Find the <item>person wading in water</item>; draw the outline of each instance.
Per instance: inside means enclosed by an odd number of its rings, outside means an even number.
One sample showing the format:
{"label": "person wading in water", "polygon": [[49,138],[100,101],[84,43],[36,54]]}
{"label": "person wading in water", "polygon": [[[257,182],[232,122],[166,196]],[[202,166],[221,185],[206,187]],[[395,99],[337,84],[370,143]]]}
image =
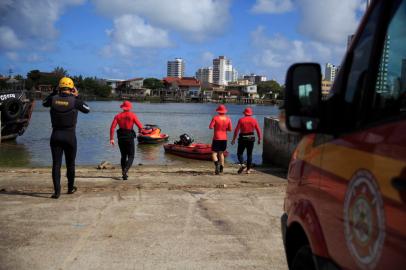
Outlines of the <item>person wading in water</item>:
{"label": "person wading in water", "polygon": [[258,137],[258,145],[261,141],[261,132],[258,123],[256,119],[252,117],[253,113],[252,108],[246,108],[243,113],[244,113],[245,117],[240,118],[236,127],[234,133],[233,139],[231,143],[233,146],[239,132],[238,145],[237,155],[240,165],[238,172],[239,174],[242,173],[245,168],[243,154],[245,149],[247,149],[247,169],[246,173],[249,174],[250,172],[252,161],[252,154],[254,146],[255,138],[254,131],[255,129]]}
{"label": "person wading in water", "polygon": [[61,175],[60,173],[62,162],[62,156],[65,155],[68,183],[68,194],[72,194],[78,189],[74,186],[75,172],[75,161],[77,149],[76,128],[78,110],[84,113],[88,113],[90,109],[88,105],[78,98],[78,93],[71,78],[64,77],[59,80],[59,95],[57,89],[43,100],[43,107],[51,107],[50,111],[52,126],[53,129],[50,141],[53,162],[52,169],[52,176],[54,188],[54,193],[51,198],[58,199],[61,191],[60,179]]}
{"label": "person wading in water", "polygon": [[111,125],[110,132],[110,144],[114,147],[114,131],[118,123],[119,127],[117,133],[118,143],[121,155],[122,180],[128,180],[128,172],[133,163],[135,151],[134,139],[136,138],[136,134],[133,128],[134,124],[138,127],[139,131],[143,127],[142,123],[139,121],[137,116],[132,112],[130,112],[132,105],[129,101],[124,101],[120,107],[123,111],[115,116]]}
{"label": "person wading in water", "polygon": [[229,117],[225,115],[227,111],[226,107],[224,105],[220,105],[216,110],[219,114],[213,117],[209,126],[210,129],[214,129],[214,132],[212,144],[212,158],[215,165],[215,174],[217,175],[223,172],[224,164],[224,152],[227,147],[227,131],[232,131],[232,125],[231,121]]}

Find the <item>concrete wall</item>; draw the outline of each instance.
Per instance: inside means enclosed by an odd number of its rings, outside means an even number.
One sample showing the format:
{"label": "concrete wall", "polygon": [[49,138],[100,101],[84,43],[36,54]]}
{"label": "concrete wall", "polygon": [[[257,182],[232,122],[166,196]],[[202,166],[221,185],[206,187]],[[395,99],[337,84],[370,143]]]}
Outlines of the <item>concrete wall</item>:
{"label": "concrete wall", "polygon": [[272,117],[264,117],[264,126],[263,133],[264,131],[263,142],[263,163],[268,164],[274,164],[285,168],[289,168],[288,167],[290,161],[291,155],[295,149],[301,138],[301,136],[297,135],[288,134],[282,131],[279,127],[279,119]]}

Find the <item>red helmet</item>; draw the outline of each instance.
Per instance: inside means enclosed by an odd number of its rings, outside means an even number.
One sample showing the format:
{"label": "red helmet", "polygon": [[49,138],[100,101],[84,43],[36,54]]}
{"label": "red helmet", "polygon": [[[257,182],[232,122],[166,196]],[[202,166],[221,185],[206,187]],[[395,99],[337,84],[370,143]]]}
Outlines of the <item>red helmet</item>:
{"label": "red helmet", "polygon": [[252,108],[248,107],[246,108],[245,109],[243,113],[247,116],[252,116],[253,114]]}
{"label": "red helmet", "polygon": [[227,113],[227,110],[225,106],[221,104],[221,106],[220,104],[216,110],[217,112],[223,114]]}
{"label": "red helmet", "polygon": [[124,110],[129,110],[133,107],[132,106],[131,102],[127,101],[125,101],[120,105],[120,109],[121,108]]}

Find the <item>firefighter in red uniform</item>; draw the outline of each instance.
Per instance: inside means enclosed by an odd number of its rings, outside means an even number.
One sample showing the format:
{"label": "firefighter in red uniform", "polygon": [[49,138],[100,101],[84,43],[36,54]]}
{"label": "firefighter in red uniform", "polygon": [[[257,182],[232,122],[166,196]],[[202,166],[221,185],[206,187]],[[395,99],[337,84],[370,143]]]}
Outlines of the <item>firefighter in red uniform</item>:
{"label": "firefighter in red uniform", "polygon": [[219,175],[218,174],[223,172],[224,164],[224,152],[227,147],[227,131],[232,131],[232,126],[231,119],[225,115],[227,111],[226,107],[224,105],[220,105],[216,110],[218,113],[218,115],[214,116],[209,126],[210,129],[214,129],[214,134],[212,144],[212,158],[214,162],[215,166],[215,174]]}
{"label": "firefighter in red uniform", "polygon": [[143,126],[142,123],[138,119],[134,112],[130,112],[132,105],[129,101],[124,101],[120,107],[123,111],[115,116],[110,129],[110,144],[114,146],[114,131],[118,123],[119,127],[117,133],[118,143],[121,155],[121,160],[122,176],[123,180],[127,180],[128,176],[127,174],[133,162],[134,158],[135,148],[134,141],[136,134],[133,128],[134,124],[138,127],[139,131]]}
{"label": "firefighter in red uniform", "polygon": [[258,145],[261,141],[261,132],[258,123],[256,119],[252,117],[253,113],[252,109],[248,107],[243,112],[245,116],[239,119],[238,123],[235,129],[233,139],[231,144],[234,144],[239,132],[238,145],[237,155],[240,165],[238,172],[239,174],[242,173],[245,168],[243,154],[245,149],[247,149],[247,169],[246,173],[249,174],[250,172],[252,161],[252,154],[254,146],[255,139],[254,130],[255,128],[258,138]]}

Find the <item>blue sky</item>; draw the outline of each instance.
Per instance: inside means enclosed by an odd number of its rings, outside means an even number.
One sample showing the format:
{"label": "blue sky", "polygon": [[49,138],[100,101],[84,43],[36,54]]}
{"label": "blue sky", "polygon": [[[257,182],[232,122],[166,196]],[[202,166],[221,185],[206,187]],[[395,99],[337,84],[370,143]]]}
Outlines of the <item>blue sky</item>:
{"label": "blue sky", "polygon": [[324,65],[327,61],[338,65],[345,51],[347,36],[355,31],[365,8],[365,0],[171,0],[4,0],[0,3],[0,74],[7,75],[10,68],[16,74],[24,75],[31,70],[52,71],[56,66],[61,66],[68,70],[70,75],[79,75],[123,79],[137,77],[156,77],[161,78],[166,75],[166,62],[176,57],[182,57],[186,63],[186,75],[193,76],[197,68],[212,65],[212,59],[220,55],[224,55],[232,60],[233,65],[240,74],[256,73],[283,82],[286,70],[290,64],[300,61],[314,61]]}

